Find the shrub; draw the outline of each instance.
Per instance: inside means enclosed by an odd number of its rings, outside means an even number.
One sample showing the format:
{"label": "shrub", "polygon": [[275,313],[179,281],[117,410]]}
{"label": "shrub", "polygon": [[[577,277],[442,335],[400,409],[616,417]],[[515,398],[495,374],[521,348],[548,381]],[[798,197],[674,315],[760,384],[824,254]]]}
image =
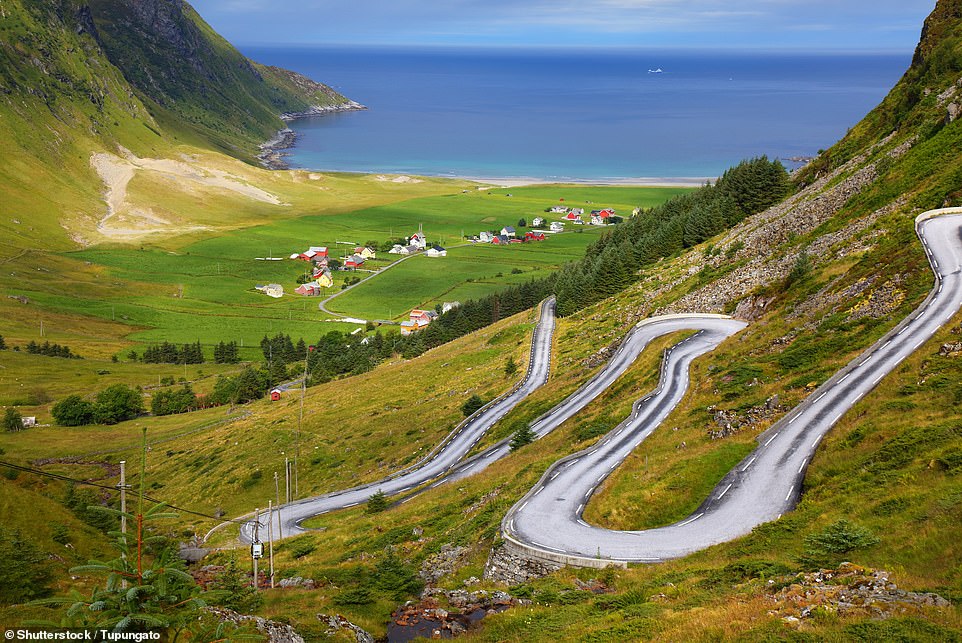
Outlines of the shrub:
{"label": "shrub", "polygon": [[94,405],[83,399],[78,395],[70,395],[54,405],[51,410],[51,414],[58,425],[65,426],[80,426],[93,423],[94,419]]}
{"label": "shrub", "polygon": [[462,405],[461,409],[464,416],[467,417],[471,415],[484,406],[485,402],[476,394],[474,394]]}
{"label": "shrub", "polygon": [[18,410],[12,407],[8,407],[5,411],[3,421],[3,427],[6,432],[15,432],[23,430],[23,422],[22,417]]}
{"label": "shrub", "polygon": [[806,565],[818,567],[838,565],[842,560],[842,556],[857,549],[862,549],[873,546],[879,542],[878,538],[868,529],[846,519],[842,519],[828,526],[821,532],[809,535],[805,539],[805,547],[804,552],[799,561]]}
{"label": "shrub", "polygon": [[515,433],[509,445],[512,451],[516,450],[534,441],[536,437],[529,425],[525,422]]}
{"label": "shrub", "polygon": [[372,514],[381,512],[388,508],[388,502],[386,496],[383,491],[379,490],[370,497],[367,504],[366,513]]}
{"label": "shrub", "polygon": [[113,424],[132,419],[143,413],[145,409],[141,394],[136,390],[122,384],[116,384],[108,387],[98,394],[94,406],[94,417],[97,422],[104,424]]}

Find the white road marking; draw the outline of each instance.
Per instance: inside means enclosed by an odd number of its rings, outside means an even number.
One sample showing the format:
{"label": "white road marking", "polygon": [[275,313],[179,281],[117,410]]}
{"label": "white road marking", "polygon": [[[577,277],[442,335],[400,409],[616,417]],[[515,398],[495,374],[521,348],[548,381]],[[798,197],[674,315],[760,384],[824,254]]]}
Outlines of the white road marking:
{"label": "white road marking", "polygon": [[579,505],[576,513],[580,515],[581,514],[584,507],[585,506],[584,503],[579,504]]}
{"label": "white road marking", "polygon": [[740,471],[744,472],[754,463],[758,456],[754,456]]}
{"label": "white road marking", "polygon": [[729,484],[717,497],[716,499],[719,500],[731,489],[732,485],[733,484]]}
{"label": "white road marking", "polygon": [[821,439],[821,435],[814,440],[812,444],[812,448],[816,448],[819,443]]}
{"label": "white road marking", "polygon": [[698,519],[703,515],[705,514],[701,513],[700,513],[695,516],[683,522],[678,524],[678,526],[683,526],[688,524]]}
{"label": "white road marking", "polygon": [[785,501],[788,501],[791,497],[792,493],[794,489],[794,484],[790,489],[785,499]]}
{"label": "white road marking", "polygon": [[800,475],[806,465],[808,460],[806,458],[801,465],[798,470],[798,472]]}
{"label": "white road marking", "polygon": [[777,431],[764,445],[764,446],[768,446],[779,434]]}
{"label": "white road marking", "polygon": [[847,373],[845,376],[840,379],[838,383],[841,383],[845,381],[851,374],[852,373]]}
{"label": "white road marking", "polygon": [[542,487],[539,487],[537,491],[534,494],[534,496],[536,496],[541,493],[544,489],[543,485]]}
{"label": "white road marking", "polygon": [[529,501],[526,501],[520,506],[519,511],[523,511],[526,506],[527,506],[528,502]]}

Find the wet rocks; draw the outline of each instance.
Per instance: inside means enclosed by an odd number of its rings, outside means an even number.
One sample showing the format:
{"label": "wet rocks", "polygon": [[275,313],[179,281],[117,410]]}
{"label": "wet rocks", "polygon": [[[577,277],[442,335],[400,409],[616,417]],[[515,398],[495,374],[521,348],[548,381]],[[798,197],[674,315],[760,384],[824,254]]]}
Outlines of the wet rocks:
{"label": "wet rocks", "polygon": [[515,598],[503,591],[490,592],[482,590],[471,592],[464,590],[448,590],[437,588],[428,588],[422,592],[420,601],[407,603],[393,613],[388,629],[389,640],[395,637],[405,640],[418,636],[429,638],[451,638],[465,632],[475,624],[486,616],[504,611],[514,606],[530,604],[530,601]]}

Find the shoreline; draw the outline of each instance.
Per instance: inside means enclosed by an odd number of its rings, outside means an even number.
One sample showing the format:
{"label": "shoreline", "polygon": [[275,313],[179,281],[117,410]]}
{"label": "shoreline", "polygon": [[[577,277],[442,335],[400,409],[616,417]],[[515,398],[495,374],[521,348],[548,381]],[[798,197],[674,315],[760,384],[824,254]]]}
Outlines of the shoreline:
{"label": "shoreline", "polygon": [[[296,145],[297,133],[288,127],[278,131],[267,141],[258,146],[259,151],[255,156],[264,168],[272,170],[282,170],[291,169],[289,165],[283,158],[288,155],[282,152],[292,148]],[[349,99],[349,102],[328,106],[313,105],[306,110],[295,112],[286,112],[279,115],[280,119],[286,123],[302,118],[327,115],[332,113],[367,110],[366,106]]]}

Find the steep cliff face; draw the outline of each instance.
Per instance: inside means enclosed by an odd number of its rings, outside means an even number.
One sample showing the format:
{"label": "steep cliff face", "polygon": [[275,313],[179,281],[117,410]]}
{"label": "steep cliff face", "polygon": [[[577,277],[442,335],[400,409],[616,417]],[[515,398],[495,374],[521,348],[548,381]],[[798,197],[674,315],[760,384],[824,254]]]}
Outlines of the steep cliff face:
{"label": "steep cliff face", "polygon": [[284,70],[257,65],[245,57],[207,25],[191,6],[182,0],[91,0],[90,6],[99,41],[110,61],[118,68],[159,120],[175,127],[185,125],[234,154],[245,155],[254,143],[265,140],[282,125],[278,114],[304,111],[314,106],[331,107],[348,103],[347,99],[325,86]]}

